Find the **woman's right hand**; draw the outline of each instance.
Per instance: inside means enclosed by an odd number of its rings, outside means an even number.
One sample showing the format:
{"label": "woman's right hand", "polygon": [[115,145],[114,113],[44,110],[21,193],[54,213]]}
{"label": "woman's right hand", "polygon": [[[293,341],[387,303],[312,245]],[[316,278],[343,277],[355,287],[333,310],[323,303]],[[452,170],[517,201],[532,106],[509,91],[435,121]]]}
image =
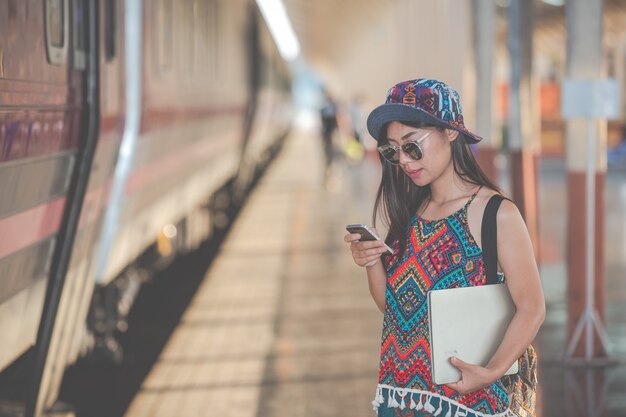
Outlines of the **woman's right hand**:
{"label": "woman's right hand", "polygon": [[[344,235],[344,241],[350,243],[350,247],[354,261],[358,266],[365,267],[370,267],[376,265],[380,260],[380,255],[386,251],[385,243],[381,240],[371,241],[359,241],[361,235],[357,233],[349,234]],[[375,229],[374,233],[378,233]]]}

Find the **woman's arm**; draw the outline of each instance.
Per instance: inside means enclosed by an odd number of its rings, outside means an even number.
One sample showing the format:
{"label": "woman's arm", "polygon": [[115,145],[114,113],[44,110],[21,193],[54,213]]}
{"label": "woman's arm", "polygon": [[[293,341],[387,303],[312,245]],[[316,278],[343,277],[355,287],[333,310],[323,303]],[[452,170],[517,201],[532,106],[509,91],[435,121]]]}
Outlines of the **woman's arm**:
{"label": "woman's arm", "polygon": [[545,317],[545,302],[539,274],[529,234],[523,219],[516,206],[507,200],[503,200],[497,214],[497,221],[498,233],[497,240],[498,260],[505,275],[507,285],[516,308],[516,312],[499,347],[486,367],[468,364],[456,358],[451,363],[462,371],[462,381],[448,385],[462,393],[470,392],[492,383],[503,375],[511,366],[525,351],[534,338]]}
{"label": "woman's arm", "polygon": [[386,273],[383,266],[382,261],[378,260],[373,266],[367,266],[366,268],[370,293],[380,311],[384,313],[386,300],[385,296],[386,286]]}

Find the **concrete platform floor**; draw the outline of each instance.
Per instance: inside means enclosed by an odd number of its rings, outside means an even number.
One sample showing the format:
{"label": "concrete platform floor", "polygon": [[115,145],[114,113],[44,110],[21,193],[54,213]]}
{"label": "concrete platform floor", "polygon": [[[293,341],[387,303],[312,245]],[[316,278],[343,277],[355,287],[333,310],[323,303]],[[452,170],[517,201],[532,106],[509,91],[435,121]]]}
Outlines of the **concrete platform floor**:
{"label": "concrete platform floor", "polygon": [[[322,186],[321,143],[316,135],[298,132],[288,139],[286,146],[251,197],[162,354],[126,413],[127,417],[215,416],[226,417],[346,417],[374,416],[370,403],[376,386],[382,316],[371,300],[363,270],[355,265],[342,239],[345,223],[370,222],[378,175],[375,163],[365,159],[359,164],[339,163],[329,189]],[[563,258],[565,238],[565,175],[562,165],[552,163],[541,166],[542,258],[546,260],[541,269],[548,305],[548,316],[536,343],[541,355],[540,417],[570,416],[626,417],[626,366],[587,369],[565,367],[560,359],[566,346],[565,269]],[[626,172],[610,172],[607,181],[607,324],[613,356],[626,362],[626,217]]]}

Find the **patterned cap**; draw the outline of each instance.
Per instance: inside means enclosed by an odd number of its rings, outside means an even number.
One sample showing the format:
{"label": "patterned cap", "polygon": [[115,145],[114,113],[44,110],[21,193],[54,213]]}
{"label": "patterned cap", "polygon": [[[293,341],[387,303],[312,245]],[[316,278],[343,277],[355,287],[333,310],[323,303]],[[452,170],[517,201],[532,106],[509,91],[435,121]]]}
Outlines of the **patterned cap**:
{"label": "patterned cap", "polygon": [[377,141],[384,137],[384,128],[390,121],[423,122],[450,128],[462,132],[469,143],[476,143],[483,139],[468,130],[464,125],[459,95],[457,91],[440,81],[422,78],[418,79],[400,82],[388,90],[385,103],[374,109],[370,114],[367,121],[367,126],[370,133]]}

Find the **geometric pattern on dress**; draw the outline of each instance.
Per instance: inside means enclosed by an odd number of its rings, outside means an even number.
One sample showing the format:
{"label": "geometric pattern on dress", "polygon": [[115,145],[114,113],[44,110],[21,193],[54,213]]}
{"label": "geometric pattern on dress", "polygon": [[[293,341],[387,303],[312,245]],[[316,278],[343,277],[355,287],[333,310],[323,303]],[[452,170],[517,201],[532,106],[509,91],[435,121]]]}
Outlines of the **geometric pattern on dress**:
{"label": "geometric pattern on dress", "polygon": [[[482,252],[472,236],[467,221],[467,208],[481,188],[478,189],[460,210],[443,219],[435,220],[426,220],[417,215],[412,217],[403,257],[399,253],[399,242],[393,242],[394,253],[384,258],[387,273],[386,302],[382,333],[379,375],[379,388],[383,386],[417,392],[441,396],[442,404],[447,402],[447,407],[465,407],[477,413],[491,415],[505,412],[508,408],[508,397],[500,380],[489,386],[463,396],[446,386],[436,385],[432,382],[427,303],[426,298],[429,291],[438,289],[484,285],[486,281]],[[395,408],[394,401],[390,397],[389,402]]]}

